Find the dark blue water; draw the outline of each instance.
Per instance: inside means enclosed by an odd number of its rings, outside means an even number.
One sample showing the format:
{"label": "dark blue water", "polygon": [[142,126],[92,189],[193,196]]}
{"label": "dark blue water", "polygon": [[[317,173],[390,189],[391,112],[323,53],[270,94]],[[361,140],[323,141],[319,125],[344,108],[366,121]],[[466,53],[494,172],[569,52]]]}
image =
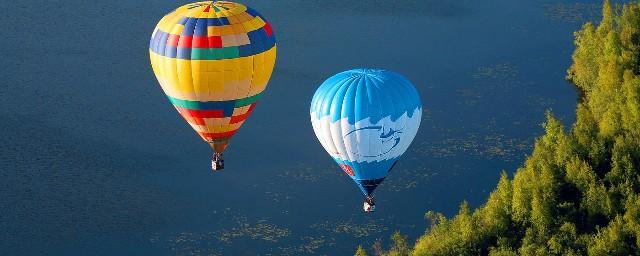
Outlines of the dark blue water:
{"label": "dark blue water", "polygon": [[[474,208],[480,205],[497,182],[501,170],[514,171],[530,151],[535,137],[540,134],[545,110],[550,109],[566,124],[573,123],[576,91],[563,80],[573,47],[571,34],[585,21],[597,18],[600,1],[502,0],[478,1],[428,0],[392,4],[388,1],[245,1],[270,19],[278,37],[278,60],[268,91],[225,154],[227,169],[220,173],[210,173],[210,149],[179,116],[165,98],[150,69],[147,51],[149,36],[160,17],[181,4],[168,1],[24,1],[3,3],[0,20],[3,27],[0,98],[0,255],[208,255],[213,254],[254,255],[351,254],[359,243],[367,246],[399,229],[415,240],[428,226],[422,215],[430,209],[452,215],[461,201],[467,199]],[[308,117],[309,102],[319,83],[336,72],[357,67],[385,68],[402,73],[417,86],[426,109],[421,128],[413,144],[377,193],[378,211],[367,216],[361,212],[361,193],[330,159],[315,138]]]}

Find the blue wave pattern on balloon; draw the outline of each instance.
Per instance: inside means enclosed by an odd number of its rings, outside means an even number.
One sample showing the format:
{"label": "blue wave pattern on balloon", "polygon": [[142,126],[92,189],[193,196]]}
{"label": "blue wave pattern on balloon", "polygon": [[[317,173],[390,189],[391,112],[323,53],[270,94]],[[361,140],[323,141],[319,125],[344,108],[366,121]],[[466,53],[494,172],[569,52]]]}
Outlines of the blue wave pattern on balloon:
{"label": "blue wave pattern on balloon", "polygon": [[384,70],[356,69],[342,72],[327,79],[318,89],[313,97],[310,110],[311,120],[316,134],[322,145],[332,157],[341,167],[356,183],[365,195],[370,195],[373,191],[384,179],[414,138],[420,123],[422,107],[418,93],[414,86],[402,76],[394,72]]}
{"label": "blue wave pattern on balloon", "polygon": [[[416,108],[421,108],[422,104],[415,88],[408,80],[401,75],[391,71],[375,69],[355,69],[336,74],[325,81],[317,90],[313,98],[310,112],[315,113],[317,120],[325,116],[331,116],[331,121],[335,122],[343,118],[348,118],[349,123],[353,124],[357,121],[367,118],[371,118],[371,122],[375,123],[385,117],[390,116],[393,121],[405,113],[411,115]],[[367,102],[367,104],[356,104],[360,102]]]}

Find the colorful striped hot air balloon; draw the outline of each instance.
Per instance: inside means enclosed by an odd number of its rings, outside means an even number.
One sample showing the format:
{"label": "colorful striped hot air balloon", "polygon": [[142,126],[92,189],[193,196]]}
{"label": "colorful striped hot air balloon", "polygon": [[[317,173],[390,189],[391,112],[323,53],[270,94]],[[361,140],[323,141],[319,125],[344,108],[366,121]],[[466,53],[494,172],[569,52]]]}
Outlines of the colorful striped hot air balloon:
{"label": "colorful striped hot air balloon", "polygon": [[213,169],[221,169],[223,164],[220,157],[230,140],[253,110],[266,87],[274,67],[276,56],[276,42],[272,28],[263,16],[254,10],[238,3],[222,1],[208,1],[188,4],[180,7],[163,17],[156,26],[152,35],[149,48],[151,64],[158,81],[170,101],[181,115],[202,138],[214,148]]}
{"label": "colorful striped hot air balloon", "polygon": [[326,80],[317,90],[311,102],[310,113],[313,129],[321,144],[347,175],[354,180],[367,199],[365,203],[365,211],[373,211],[373,202],[372,193],[384,179],[412,142],[420,126],[422,110],[421,100],[415,87],[401,75],[391,71],[367,69],[356,69],[339,73]]}

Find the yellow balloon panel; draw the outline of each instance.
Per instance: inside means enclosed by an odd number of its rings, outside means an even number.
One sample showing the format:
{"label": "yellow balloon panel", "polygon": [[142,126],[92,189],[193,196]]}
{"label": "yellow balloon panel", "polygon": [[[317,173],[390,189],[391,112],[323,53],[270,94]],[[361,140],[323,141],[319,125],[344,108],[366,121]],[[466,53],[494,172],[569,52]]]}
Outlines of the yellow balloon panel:
{"label": "yellow balloon panel", "polygon": [[161,85],[167,95],[175,98],[186,99],[192,99],[200,101],[213,101],[234,100],[239,95],[249,96],[262,92],[265,88],[271,76],[275,64],[276,46],[271,49],[255,56],[221,60],[182,60],[159,55],[150,51],[152,67],[158,80],[162,80]]}

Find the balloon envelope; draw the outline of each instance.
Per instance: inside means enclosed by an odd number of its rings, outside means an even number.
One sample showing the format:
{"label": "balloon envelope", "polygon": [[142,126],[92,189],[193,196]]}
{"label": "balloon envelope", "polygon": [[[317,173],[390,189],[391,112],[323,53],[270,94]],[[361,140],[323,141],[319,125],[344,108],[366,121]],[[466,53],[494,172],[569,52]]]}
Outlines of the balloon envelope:
{"label": "balloon envelope", "polygon": [[252,111],[265,88],[270,77],[275,63],[276,53],[275,37],[271,27],[264,17],[254,10],[243,5],[224,1],[209,1],[188,4],[178,8],[161,19],[154,30],[150,42],[149,50],[151,63],[156,77],[169,100],[195,131],[219,153],[225,149],[230,139],[238,130]]}
{"label": "balloon envelope", "polygon": [[336,74],[328,79],[318,88],[313,97],[310,110],[312,126],[317,137],[324,148],[341,167],[345,173],[353,179],[365,195],[369,196],[384,179],[415,137],[421,121],[422,105],[416,89],[407,79],[397,73],[385,70],[355,69]]}

